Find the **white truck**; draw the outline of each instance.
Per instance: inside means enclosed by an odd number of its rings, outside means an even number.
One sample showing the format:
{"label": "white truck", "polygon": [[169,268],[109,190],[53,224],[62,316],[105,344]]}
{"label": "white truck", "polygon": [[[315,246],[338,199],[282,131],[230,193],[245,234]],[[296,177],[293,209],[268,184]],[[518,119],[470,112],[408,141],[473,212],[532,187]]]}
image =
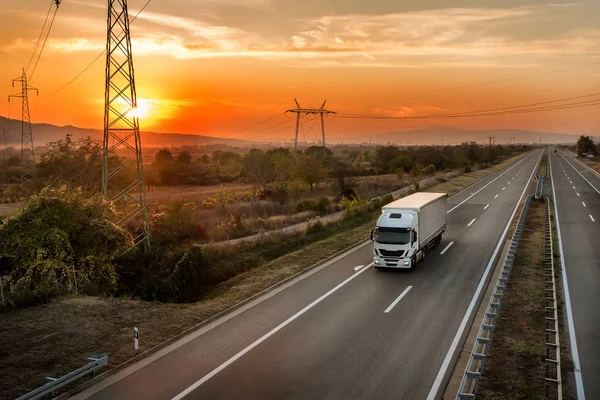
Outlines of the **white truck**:
{"label": "white truck", "polygon": [[420,261],[424,259],[426,251],[439,245],[447,225],[447,193],[436,193],[418,192],[392,202],[382,207],[382,213],[378,220],[375,228],[371,232],[370,238],[373,242],[374,268],[400,268],[411,269]]}

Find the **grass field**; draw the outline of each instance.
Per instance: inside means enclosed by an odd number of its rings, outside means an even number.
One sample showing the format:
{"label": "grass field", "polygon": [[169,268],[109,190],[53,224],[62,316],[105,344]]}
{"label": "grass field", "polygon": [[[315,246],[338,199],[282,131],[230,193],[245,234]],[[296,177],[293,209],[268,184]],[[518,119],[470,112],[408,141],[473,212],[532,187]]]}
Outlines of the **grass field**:
{"label": "grass field", "polygon": [[[2,331],[0,338],[0,398],[13,398],[43,384],[46,376],[60,376],[84,364],[87,357],[99,352],[108,352],[111,368],[133,357],[132,331],[135,326],[139,328],[142,351],[159,344],[272,285],[326,258],[347,247],[367,238],[378,214],[372,213],[331,225],[316,233],[313,240],[304,240],[301,247],[280,257],[272,259],[219,285],[206,294],[202,300],[192,304],[161,304],[138,301],[133,299],[73,296],[56,299],[47,304],[22,310],[0,313],[0,324]],[[463,175],[421,190],[455,193],[486,175],[515,161],[515,157],[491,168]]]}

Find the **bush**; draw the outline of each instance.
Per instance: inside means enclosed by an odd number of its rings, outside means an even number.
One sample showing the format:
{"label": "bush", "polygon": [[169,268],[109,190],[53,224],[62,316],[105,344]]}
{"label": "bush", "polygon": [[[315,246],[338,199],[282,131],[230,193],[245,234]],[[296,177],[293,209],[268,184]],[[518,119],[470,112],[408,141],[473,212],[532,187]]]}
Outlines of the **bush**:
{"label": "bush", "polygon": [[116,276],[113,264],[114,257],[131,242],[126,232],[112,223],[103,212],[111,209],[100,197],[86,198],[80,190],[70,191],[64,186],[57,188],[44,188],[38,196],[33,196],[29,202],[20,212],[0,226],[0,274],[5,277],[5,292],[11,303],[16,306],[23,306],[46,301],[52,296],[73,290],[73,269],[76,272],[80,290],[85,292],[87,288],[93,288],[94,293],[107,293],[114,289],[116,282]]}
{"label": "bush", "polygon": [[383,196],[381,200],[382,205],[385,205],[390,203],[395,200],[394,199],[392,195],[393,194],[387,194]]}
{"label": "bush", "polygon": [[330,206],[330,202],[328,198],[323,196],[315,200],[305,200],[300,202],[296,204],[295,212],[297,213],[305,211],[314,211],[320,214],[326,214],[328,211]]}
{"label": "bush", "polygon": [[420,188],[420,184],[417,180],[416,183],[415,181],[413,185],[414,187],[414,192],[419,192]]}
{"label": "bush", "polygon": [[464,173],[470,173],[472,170],[471,165],[467,164],[464,167]]}
{"label": "bush", "polygon": [[156,210],[150,211],[149,220],[152,241],[162,245],[177,243],[188,240],[206,240],[209,236],[206,226],[197,221],[197,211],[196,206],[192,203],[186,203],[179,199],[170,202]]}
{"label": "bush", "polygon": [[219,272],[210,261],[206,257],[201,246],[196,245],[191,247],[175,265],[171,278],[171,283],[177,290],[176,296],[178,302],[188,302],[197,300],[206,288],[217,283],[223,278]]}
{"label": "bush", "polygon": [[341,208],[346,211],[347,215],[351,216],[355,216],[367,211],[368,207],[368,202],[364,200],[354,199],[356,200],[350,200],[343,198],[340,203]]}

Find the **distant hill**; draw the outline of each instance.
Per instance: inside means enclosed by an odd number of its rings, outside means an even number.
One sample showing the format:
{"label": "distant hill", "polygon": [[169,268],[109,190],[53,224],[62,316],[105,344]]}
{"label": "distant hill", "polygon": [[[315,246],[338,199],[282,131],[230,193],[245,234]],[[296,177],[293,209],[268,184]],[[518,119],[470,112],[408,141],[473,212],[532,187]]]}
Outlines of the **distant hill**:
{"label": "distant hill", "polygon": [[[224,144],[234,146],[243,146],[251,143],[241,140],[217,138],[208,136],[191,134],[161,133],[141,131],[143,147],[152,147],[192,145],[207,145]],[[43,146],[49,142],[58,140],[70,133],[74,139],[88,136],[99,141],[103,139],[103,130],[82,128],[69,125],[65,126],[59,126],[43,123],[34,123],[32,126],[33,137],[35,146]],[[7,145],[20,145],[21,139],[21,121],[0,116],[0,130],[3,126],[7,126]]]}
{"label": "distant hill", "polygon": [[474,141],[480,143],[488,143],[490,135],[495,137],[495,142],[498,144],[511,142],[511,136],[513,143],[537,143],[541,140],[544,143],[573,143],[577,141],[578,135],[556,133],[540,132],[516,129],[476,130],[468,130],[459,128],[447,127],[431,127],[425,129],[393,132],[371,135],[371,139],[373,143],[382,143],[407,144],[409,140],[413,144],[440,145],[443,139],[444,144],[456,144]]}

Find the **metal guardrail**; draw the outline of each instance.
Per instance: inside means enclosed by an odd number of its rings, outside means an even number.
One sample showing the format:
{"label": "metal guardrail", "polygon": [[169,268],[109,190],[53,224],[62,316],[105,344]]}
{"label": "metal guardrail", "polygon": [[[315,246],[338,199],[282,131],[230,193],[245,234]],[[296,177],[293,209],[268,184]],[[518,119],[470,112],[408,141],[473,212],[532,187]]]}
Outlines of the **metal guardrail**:
{"label": "metal guardrail", "polygon": [[554,264],[553,241],[550,206],[550,199],[546,196],[545,227],[545,317],[545,344],[546,348],[545,367],[545,385],[546,399],[553,399],[562,400],[562,382],[561,371],[559,330],[557,293]]}
{"label": "metal guardrail", "polygon": [[456,399],[460,400],[471,399],[475,399],[478,388],[479,377],[485,372],[485,363],[496,321],[513,265],[516,252],[523,229],[527,212],[529,208],[532,197],[530,195],[525,202],[511,240],[509,249],[506,255],[504,263],[499,275],[478,332]]}
{"label": "metal guardrail", "polygon": [[16,399],[17,400],[36,400],[48,395],[54,396],[54,392],[58,389],[71,383],[91,373],[95,374],[96,370],[107,365],[108,359],[108,354],[97,354],[87,359],[89,360],[88,364],[60,378],[45,378],[50,382]]}
{"label": "metal guardrail", "polygon": [[539,170],[541,166],[541,162],[540,160],[540,165],[538,167],[535,175],[537,179],[537,184],[536,188],[535,197],[536,200],[540,200],[542,198],[543,190],[543,185],[544,181],[548,179],[548,172],[549,164],[546,158],[546,167],[545,176],[540,176]]}

